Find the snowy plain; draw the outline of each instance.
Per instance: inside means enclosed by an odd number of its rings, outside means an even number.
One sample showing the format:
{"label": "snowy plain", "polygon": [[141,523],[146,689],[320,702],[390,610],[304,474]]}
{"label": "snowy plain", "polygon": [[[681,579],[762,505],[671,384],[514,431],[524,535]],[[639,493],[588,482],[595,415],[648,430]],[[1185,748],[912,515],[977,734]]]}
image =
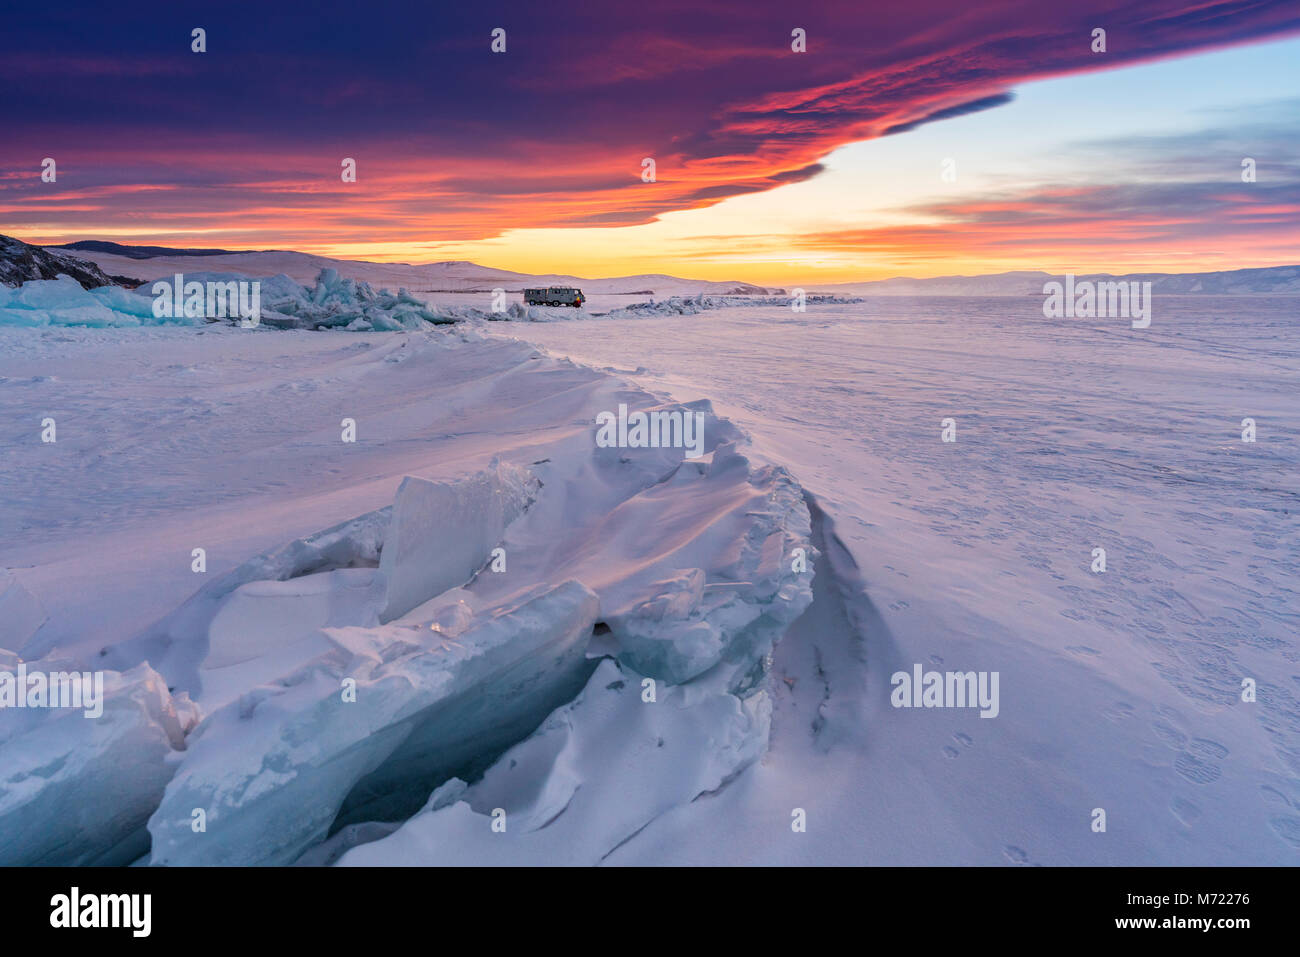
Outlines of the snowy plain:
{"label": "snowy plain", "polygon": [[[472,323],[421,333],[315,332],[225,327],[0,329],[0,499],[5,647],[31,661],[58,654],[128,673],[146,661],[161,676],[138,684],[175,702],[149,712],[163,763],[118,826],[124,837],[91,858],[143,860],[146,816],[158,862],[917,864],[1291,864],[1300,850],[1300,585],[1300,407],[1294,297],[1166,297],[1146,331],[1108,320],[1044,320],[1039,299],[892,299],[791,309],[759,304],[640,321]],[[381,612],[394,587],[376,546],[395,530],[445,522],[466,481],[498,490],[523,510],[499,532],[513,571],[410,585],[430,599],[390,623]],[[622,402],[706,413],[710,455],[694,463],[664,450],[595,450],[593,416]],[[1000,713],[890,707],[890,675],[913,667],[1000,672]],[[359,668],[386,706],[366,713],[368,734],[324,706]],[[489,755],[429,754],[456,727],[488,727]],[[34,757],[32,782],[112,794],[120,782],[92,761],[77,779],[44,781]],[[0,809],[0,833],[37,815],[31,792]],[[218,807],[207,843],[190,838],[187,814],[195,806]],[[522,687],[519,708],[498,722],[457,694],[473,686],[502,713]],[[674,676],[649,705],[632,665]],[[791,550],[815,549],[814,576],[789,573]],[[397,489],[408,474],[431,485],[404,507]],[[10,854],[45,860],[58,849],[8,845]],[[423,788],[463,765],[475,780]],[[1258,680],[1259,701],[1240,701],[1241,678]],[[39,442],[44,417],[58,421],[58,443]],[[1258,441],[1241,442],[1242,418],[1258,422]],[[1107,571],[1090,571],[1094,547],[1106,548]],[[355,419],[358,441],[340,441],[342,419]],[[489,826],[498,807],[513,822],[504,834]],[[202,579],[190,567],[196,546],[207,549]],[[1093,809],[1106,809],[1107,832],[1091,830]],[[500,529],[460,535],[485,547]],[[794,809],[806,812],[807,832],[791,830]],[[949,416],[958,440],[939,439]]]}

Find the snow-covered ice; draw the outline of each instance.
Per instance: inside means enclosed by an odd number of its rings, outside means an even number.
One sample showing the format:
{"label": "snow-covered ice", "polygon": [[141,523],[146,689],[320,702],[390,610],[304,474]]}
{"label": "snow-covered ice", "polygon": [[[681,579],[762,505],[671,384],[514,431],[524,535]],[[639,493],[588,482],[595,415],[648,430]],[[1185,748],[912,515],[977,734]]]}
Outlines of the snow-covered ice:
{"label": "snow-covered ice", "polygon": [[[284,329],[321,329],[344,328],[350,331],[383,331],[420,330],[432,325],[455,322],[463,317],[454,310],[444,316],[402,288],[396,294],[383,289],[376,291],[366,282],[341,277],[336,270],[323,268],[311,286],[303,286],[282,274],[252,280],[240,274],[205,271],[182,273],[185,286],[192,282],[204,285],[243,281],[259,282],[260,321],[270,327]],[[0,286],[0,325],[37,326],[92,326],[199,325],[208,321],[202,316],[188,315],[179,306],[163,317],[155,316],[151,282],[131,290],[113,285],[87,290],[67,275],[51,280],[33,280],[16,287]],[[174,277],[167,276],[166,281],[174,287]],[[470,309],[465,315],[478,315]]]}
{"label": "snow-covered ice", "polygon": [[0,286],[0,325],[35,326],[82,326],[103,327],[163,324],[194,325],[203,320],[190,318],[158,319],[153,316],[152,299],[121,287],[109,286],[86,290],[75,280],[66,275],[50,280],[32,280],[15,287]]}
{"label": "snow-covered ice", "polygon": [[[488,298],[467,300],[463,295],[420,298],[402,287],[395,293],[385,289],[374,290],[367,281],[343,277],[335,268],[322,268],[312,284],[300,284],[283,273],[255,278],[236,273],[203,270],[178,273],[185,287],[194,282],[204,287],[247,281],[258,283],[258,321],[273,329],[343,330],[353,332],[425,330],[431,326],[461,322],[510,321],[548,322],[592,318],[619,320],[694,314],[727,307],[787,303],[786,299],[733,296],[673,296],[615,305],[607,311],[531,306],[515,300],[502,310]],[[155,317],[151,281],[132,290],[113,285],[87,290],[67,275],[53,280],[33,280],[16,287],[0,286],[0,325],[37,326],[85,326],[198,325],[209,321],[201,315],[187,314],[179,303],[162,317]],[[824,294],[808,298],[813,304],[855,302],[853,298]],[[174,275],[162,277],[169,291],[178,285]]]}
{"label": "snow-covered ice", "polygon": [[[101,691],[92,691],[93,681],[88,681],[86,690],[96,701],[94,709],[14,707],[8,702],[0,722],[0,760],[4,769],[0,784],[0,863],[7,865],[128,864],[148,851],[149,841],[144,825],[158,803],[198,715],[186,696],[172,697],[160,676],[144,663],[127,672],[103,672]],[[51,675],[81,673],[82,666],[55,656],[24,662],[17,656],[0,650],[0,671],[12,676],[23,666],[49,680]]]}
{"label": "snow-covered ice", "polygon": [[[351,331],[390,331],[423,329],[429,325],[455,321],[439,315],[405,289],[393,293],[385,289],[375,291],[367,282],[341,277],[335,269],[323,268],[311,287],[300,285],[281,273],[261,281],[262,321],[272,327],[314,329],[345,328]],[[243,278],[233,274],[195,273],[185,278],[205,282]]]}
{"label": "snow-covered ice", "polygon": [[[1110,320],[1044,320],[1039,298],[874,299],[858,305],[721,311],[703,325],[686,318],[624,324],[514,326],[504,331],[684,400],[703,395],[751,436],[758,455],[788,465],[811,494],[828,545],[814,588],[835,581],[776,648],[772,747],[764,761],[710,802],[668,813],[609,859],[609,863],[1293,864],[1300,839],[1300,695],[1293,680],[1300,620],[1300,398],[1295,297],[1158,297],[1149,330]],[[892,709],[890,676],[917,663],[929,668],[1001,672],[1001,714],[985,721],[973,710]],[[810,814],[807,835],[791,835],[779,825],[797,804]],[[1095,547],[1107,548],[1107,572],[1091,572]],[[1092,810],[1107,810],[1107,833],[1092,832]],[[1258,701],[1241,700],[1243,678],[1257,681]],[[946,417],[956,419],[956,443],[940,441]],[[1243,418],[1260,428],[1256,443],[1242,442]],[[863,639],[861,663],[848,634]]]}
{"label": "snow-covered ice", "polygon": [[426,601],[468,581],[472,574],[485,564],[507,528],[536,495],[536,483],[526,471],[499,466],[456,482],[434,482],[414,477],[405,477],[398,489],[376,577],[376,587],[383,591],[378,620],[385,622],[401,616]]}
{"label": "snow-covered ice", "polygon": [[[741,699],[722,690],[703,690],[687,685],[666,688],[651,704],[643,699],[643,677],[605,658],[575,701],[553,712],[535,733],[506,753],[471,787],[458,789],[453,800],[434,801],[390,835],[352,850],[340,858],[343,865],[596,865],[659,816],[716,790],[759,758],[766,746],[771,706],[765,692]],[[493,822],[504,822],[504,830],[494,830]]]}
{"label": "snow-covered ice", "polygon": [[[589,670],[583,653],[598,611],[597,597],[578,582],[568,582],[478,624],[450,640],[418,623],[327,629],[333,648],[276,682],[255,687],[204,720],[188,743],[187,752],[150,823],[153,864],[288,864],[326,836],[342,810],[353,819],[401,811],[407,792],[414,790],[417,808],[434,783],[509,744],[577,691]],[[204,810],[206,829],[195,831],[191,812]]]}
{"label": "snow-covered ice", "polygon": [[[1300,845],[1300,709],[1293,681],[1300,553],[1295,525],[1300,354],[1286,337],[1296,301],[1282,297],[1157,299],[1153,326],[1043,320],[1038,300],[958,298],[730,306],[703,317],[657,304],[642,321],[487,323],[479,305],[427,307],[471,321],[393,333],[156,326],[0,327],[0,488],[0,648],[116,676],[120,734],[87,742],[81,713],[0,713],[0,758],[28,765],[27,792],[0,780],[0,804],[23,822],[47,820],[32,796],[35,747],[68,755],[47,794],[52,809],[78,795],[110,824],[91,841],[63,822],[47,846],[6,845],[3,860],[312,863],[1289,863]],[[891,674],[914,667],[1000,672],[1000,713],[890,707]],[[623,405],[704,415],[703,456],[671,448],[599,448],[594,417]],[[1240,700],[1241,678],[1258,680],[1258,702]],[[1240,442],[1244,417],[1258,422],[1258,442]],[[40,441],[44,418],[58,421],[58,442]],[[1107,549],[1106,572],[1089,570],[1097,546]],[[1106,834],[1089,827],[1096,807],[1108,813]],[[939,438],[951,416],[958,441]]]}
{"label": "snow-covered ice", "polygon": [[[159,863],[286,863],[338,832],[338,841],[379,834],[420,809],[449,774],[476,780],[498,756],[575,697],[601,659],[615,657],[653,677],[667,701],[686,680],[753,719],[760,713],[770,648],[811,600],[810,525],[801,489],[786,470],[749,460],[743,435],[700,401],[685,410],[609,376],[468,330],[339,338],[292,330],[269,334],[221,325],[202,329],[138,328],[127,341],[99,329],[7,330],[5,397],[26,404],[41,389],[61,427],[57,443],[25,443],[11,473],[39,480],[41,495],[16,496],[6,519],[25,564],[9,589],[27,607],[53,609],[12,642],[30,657],[57,647],[90,667],[157,670],[176,695],[192,695],[203,718],[161,778],[168,788],[151,818],[152,861]],[[687,459],[685,448],[603,449],[594,442],[596,412],[619,407],[689,411],[703,422],[701,457]],[[142,438],[178,414],[185,427],[156,444]],[[172,483],[145,500],[136,495],[141,475]],[[760,752],[767,724],[753,721],[745,760]],[[808,568],[793,572],[784,558],[799,546],[810,555]],[[69,569],[90,587],[71,594],[61,586]],[[355,420],[357,442],[340,440],[344,413]],[[101,448],[87,470],[86,442]],[[25,377],[28,365],[54,371]]]}

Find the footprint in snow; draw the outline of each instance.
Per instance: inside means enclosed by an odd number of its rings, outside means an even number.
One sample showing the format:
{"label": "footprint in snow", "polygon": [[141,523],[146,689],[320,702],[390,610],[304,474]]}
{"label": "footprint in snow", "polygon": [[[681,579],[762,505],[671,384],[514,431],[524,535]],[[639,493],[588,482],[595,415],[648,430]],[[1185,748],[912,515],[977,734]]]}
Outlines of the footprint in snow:
{"label": "footprint in snow", "polygon": [[1279,790],[1269,785],[1261,785],[1261,790],[1271,801],[1280,802],[1284,807],[1291,808],[1293,805],[1289,798]]}
{"label": "footprint in snow", "polygon": [[1182,752],[1174,759],[1174,768],[1177,773],[1193,783],[1203,785],[1211,783],[1219,778],[1222,772],[1218,765],[1198,758],[1187,752]]}
{"label": "footprint in snow", "polygon": [[1193,739],[1187,748],[1188,752],[1197,757],[1206,760],[1216,760],[1225,758],[1229,753],[1229,749],[1220,743],[1209,739]]}
{"label": "footprint in snow", "polygon": [[1187,740],[1186,735],[1166,722],[1157,720],[1152,723],[1151,727],[1158,738],[1169,747],[1175,750],[1182,750]]}

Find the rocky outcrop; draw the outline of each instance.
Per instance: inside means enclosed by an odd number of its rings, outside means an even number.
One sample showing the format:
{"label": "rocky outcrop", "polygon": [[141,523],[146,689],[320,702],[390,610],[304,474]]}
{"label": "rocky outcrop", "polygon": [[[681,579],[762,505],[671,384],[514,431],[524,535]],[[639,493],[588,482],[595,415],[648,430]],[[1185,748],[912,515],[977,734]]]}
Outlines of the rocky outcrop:
{"label": "rocky outcrop", "polygon": [[53,252],[8,236],[0,236],[0,284],[16,286],[31,280],[51,280],[67,274],[87,290],[107,286],[121,286],[134,287],[140,285],[142,280],[106,274],[99,266],[67,254]]}

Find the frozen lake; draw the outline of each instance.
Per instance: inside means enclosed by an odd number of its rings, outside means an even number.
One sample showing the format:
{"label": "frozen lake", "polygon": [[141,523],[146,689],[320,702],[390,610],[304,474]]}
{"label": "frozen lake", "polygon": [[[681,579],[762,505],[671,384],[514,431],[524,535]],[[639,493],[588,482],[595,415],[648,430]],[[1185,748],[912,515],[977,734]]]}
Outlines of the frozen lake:
{"label": "frozen lake", "polygon": [[[510,325],[508,332],[585,363],[622,370],[644,387],[684,398],[707,396],[823,503],[858,562],[881,623],[868,642],[872,701],[888,695],[888,674],[915,664],[1001,672],[1002,714],[994,721],[954,712],[874,709],[859,786],[846,783],[843,804],[878,822],[901,812],[952,824],[874,839],[873,861],[998,861],[1041,863],[1292,863],[1300,840],[1300,523],[1300,301],[1293,297],[1157,297],[1151,328],[1133,331],[1125,320],[1044,320],[1039,298],[876,298],[860,304],[741,310],[638,322]],[[1090,832],[1089,813],[1107,808],[1108,834]],[[1258,682],[1258,701],[1241,701],[1244,678]],[[944,418],[955,419],[956,442],[940,441]],[[1092,573],[1094,548],[1105,548],[1106,572]],[[1256,442],[1241,441],[1245,418],[1256,421]]]}
{"label": "frozen lake", "polygon": [[[489,619],[542,588],[580,580],[612,608],[664,592],[646,607],[670,609],[695,586],[765,608],[787,553],[755,545],[805,535],[784,466],[808,495],[817,560],[810,607],[777,644],[763,689],[743,707],[703,678],[677,686],[649,712],[605,662],[591,685],[458,802],[359,837],[347,863],[573,862],[763,864],[1286,864],[1300,849],[1300,533],[1300,347],[1294,333],[1300,300],[1262,297],[1156,297],[1151,328],[1133,331],[1125,320],[1046,320],[1039,299],[880,298],[840,305],[727,307],[674,318],[473,324],[419,333],[283,332],[222,327],[0,329],[1,557],[10,607],[0,629],[31,658],[55,651],[122,669],[147,658],[218,721],[186,766],[215,782],[282,736],[273,711],[261,738],[228,711],[247,687],[308,687],[269,681],[325,652],[309,613],[375,573],[363,565],[255,585],[217,626],[195,625],[163,657],[135,641],[209,582],[270,549],[389,504],[404,475],[451,481],[503,459],[538,472],[543,498],[507,536],[515,576],[452,590]],[[594,416],[621,403],[655,404],[648,392],[683,402],[703,398],[748,435],[740,458],[676,463],[661,450],[596,449]],[[895,675],[922,672],[997,675],[996,707],[894,707]],[[497,801],[525,801],[521,844],[498,843],[482,823]],[[329,731],[289,725],[282,739],[342,748],[346,722]],[[430,608],[417,633],[458,626],[460,611]],[[265,652],[228,668],[203,658],[219,638],[229,659]],[[672,619],[649,638],[690,636],[695,625]],[[58,445],[39,442],[44,416],[58,419]],[[579,364],[551,360],[508,338],[519,337]],[[195,545],[207,548],[207,578],[190,567]],[[235,852],[260,846],[248,837],[212,845]],[[358,442],[341,441],[340,424],[355,418]],[[69,779],[77,794],[112,785]],[[714,422],[711,442],[735,435]]]}

